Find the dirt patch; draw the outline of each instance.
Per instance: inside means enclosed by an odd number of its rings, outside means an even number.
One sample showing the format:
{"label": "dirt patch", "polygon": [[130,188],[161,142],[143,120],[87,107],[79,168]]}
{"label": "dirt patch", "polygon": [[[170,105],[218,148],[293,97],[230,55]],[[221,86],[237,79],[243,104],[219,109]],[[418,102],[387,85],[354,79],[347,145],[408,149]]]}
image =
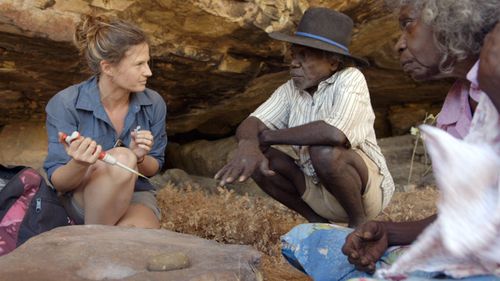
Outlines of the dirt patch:
{"label": "dirt patch", "polygon": [[[224,189],[219,189],[217,194],[208,194],[199,188],[190,186],[178,187],[169,184],[158,193],[159,204],[163,214],[162,223],[162,228],[178,232],[190,234],[228,244],[244,244],[253,246],[264,254],[262,261],[262,268],[265,280],[275,281],[282,280],[312,280],[287,264],[280,254],[280,237],[296,225],[306,222],[303,218],[270,198],[263,198],[238,195]],[[379,220],[405,221],[425,218],[435,212],[435,204],[437,197],[436,189],[430,187],[409,192],[395,194],[390,204],[378,218]]]}

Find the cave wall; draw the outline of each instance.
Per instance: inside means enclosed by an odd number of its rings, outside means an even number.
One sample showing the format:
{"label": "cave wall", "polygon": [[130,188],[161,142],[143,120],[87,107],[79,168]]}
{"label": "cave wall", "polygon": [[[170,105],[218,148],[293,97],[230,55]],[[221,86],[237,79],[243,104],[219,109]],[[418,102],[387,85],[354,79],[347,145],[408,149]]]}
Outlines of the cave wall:
{"label": "cave wall", "polygon": [[311,6],[329,7],[342,11],[354,19],[356,25],[350,52],[366,57],[372,65],[362,70],[367,79],[377,117],[376,126],[378,137],[407,133],[409,127],[422,121],[427,113],[436,113],[450,84],[449,82],[415,83],[402,72],[393,46],[399,34],[397,20],[392,12],[384,9],[383,0],[347,0],[341,1],[299,0],[106,0],[1,0],[0,6],[0,126],[23,121],[39,121],[45,119],[44,106],[54,94],[72,84],[86,79],[90,74],[71,42],[75,24],[83,13],[110,14],[135,22],[150,35],[153,76],[147,86],[161,93],[168,105],[167,133],[173,137],[193,133],[214,137],[230,135],[240,122],[272,93],[288,76],[284,57],[287,51],[287,44],[269,39],[267,33],[274,31],[290,32],[294,29],[304,11]]}

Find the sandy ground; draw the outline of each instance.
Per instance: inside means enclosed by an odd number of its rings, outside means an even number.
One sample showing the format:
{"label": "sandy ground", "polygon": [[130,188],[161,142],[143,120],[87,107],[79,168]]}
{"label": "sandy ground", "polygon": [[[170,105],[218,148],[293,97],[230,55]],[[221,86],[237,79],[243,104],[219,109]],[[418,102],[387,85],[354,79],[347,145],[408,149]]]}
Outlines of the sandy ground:
{"label": "sandy ground", "polygon": [[[304,219],[271,199],[236,195],[235,193],[220,189],[218,194],[208,194],[196,187],[168,185],[158,193],[159,203],[163,213],[162,227],[174,231],[191,234],[208,239],[212,239],[223,243],[252,245],[257,249],[264,253],[262,260],[262,268],[264,279],[269,281],[288,280],[311,280],[306,276],[288,265],[281,256],[279,248],[279,237],[284,234],[297,224],[304,223]],[[407,192],[395,194],[390,204],[377,219],[382,220],[405,221],[425,218],[435,212],[435,204],[437,197],[437,192],[432,186]]]}

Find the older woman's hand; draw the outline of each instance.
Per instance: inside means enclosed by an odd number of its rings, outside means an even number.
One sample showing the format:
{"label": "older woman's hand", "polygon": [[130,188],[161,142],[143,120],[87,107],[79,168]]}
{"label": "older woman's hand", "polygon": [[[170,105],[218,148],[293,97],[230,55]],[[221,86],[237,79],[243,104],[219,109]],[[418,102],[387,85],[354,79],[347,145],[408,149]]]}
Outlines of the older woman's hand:
{"label": "older woman's hand", "polygon": [[383,222],[370,221],[360,225],[346,237],[346,241],[342,248],[342,253],[347,256],[349,262],[358,270],[372,274],[375,270],[376,263],[382,256],[388,248],[388,233]]}
{"label": "older woman's hand", "polygon": [[498,111],[500,112],[500,23],[497,23],[496,27],[486,36],[483,47],[481,51],[479,69],[478,75],[479,85],[482,90],[487,93]]}

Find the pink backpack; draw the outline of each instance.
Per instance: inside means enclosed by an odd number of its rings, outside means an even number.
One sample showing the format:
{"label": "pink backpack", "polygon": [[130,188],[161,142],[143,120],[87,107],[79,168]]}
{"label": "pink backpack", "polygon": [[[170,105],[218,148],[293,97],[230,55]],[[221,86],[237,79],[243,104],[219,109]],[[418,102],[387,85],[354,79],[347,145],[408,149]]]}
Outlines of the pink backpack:
{"label": "pink backpack", "polygon": [[55,191],[47,185],[43,177],[35,170],[31,168],[22,166],[10,167],[6,167],[0,164],[0,256],[7,254],[23,243],[31,237],[58,226],[69,225],[73,223],[67,215]]}

